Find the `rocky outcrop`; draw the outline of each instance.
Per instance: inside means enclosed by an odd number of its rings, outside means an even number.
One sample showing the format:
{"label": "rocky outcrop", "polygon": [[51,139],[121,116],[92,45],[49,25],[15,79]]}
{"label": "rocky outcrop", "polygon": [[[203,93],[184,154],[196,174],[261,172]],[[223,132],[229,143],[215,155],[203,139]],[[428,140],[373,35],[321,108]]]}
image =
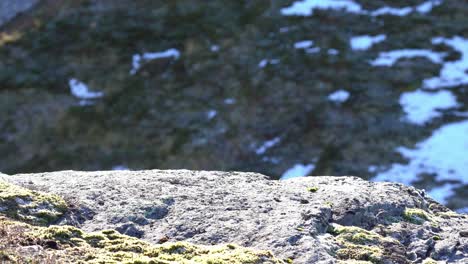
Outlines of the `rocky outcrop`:
{"label": "rocky outcrop", "polygon": [[153,170],[139,171],[77,172],[73,171],[33,174],[3,175],[1,179],[32,189],[46,191],[63,197],[77,208],[59,223],[76,225],[87,233],[112,228],[123,234],[136,237],[154,243],[170,243],[178,241],[207,245],[232,243],[260,250],[271,250],[274,255],[286,262],[301,263],[335,263],[339,261],[366,261],[374,263],[434,263],[439,260],[465,264],[468,259],[468,219],[466,215],[456,214],[425,195],[424,191],[394,183],[370,182],[354,177],[311,177],[280,181],[268,180],[266,176],[254,173],[218,172],[176,170],[170,171]]}

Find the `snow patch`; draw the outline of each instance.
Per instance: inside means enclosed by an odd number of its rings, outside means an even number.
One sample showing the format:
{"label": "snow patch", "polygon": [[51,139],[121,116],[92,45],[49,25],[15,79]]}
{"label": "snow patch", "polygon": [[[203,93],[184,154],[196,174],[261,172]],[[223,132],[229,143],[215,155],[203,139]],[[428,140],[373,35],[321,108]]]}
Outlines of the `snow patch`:
{"label": "snow patch", "polygon": [[328,99],[331,101],[339,103],[342,103],[348,100],[350,96],[350,93],[347,91],[342,89],[337,91],[336,91],[332,93],[328,96]]}
{"label": "snow patch", "polygon": [[408,185],[417,179],[418,174],[425,173],[433,173],[437,175],[435,180],[440,181],[447,180],[454,181],[458,181],[463,184],[468,184],[468,157],[467,153],[468,147],[468,120],[464,121],[448,124],[434,131],[431,137],[417,144],[415,148],[411,149],[404,147],[397,148],[397,151],[404,157],[409,160],[408,164],[395,164],[388,170],[378,174],[374,179],[376,181],[397,181]]}
{"label": "snow patch", "polygon": [[428,59],[434,63],[441,64],[443,60],[445,53],[434,52],[429,50],[417,49],[404,49],[400,50],[396,50],[387,52],[380,52],[379,57],[369,63],[373,66],[391,66],[395,64],[399,59],[404,58],[424,57]]}
{"label": "snow patch", "polygon": [[454,37],[449,39],[439,37],[432,39],[432,44],[445,44],[451,47],[457,51],[461,53],[461,58],[457,61],[449,62],[445,62],[440,72],[440,76],[424,80],[424,87],[428,89],[435,89],[443,87],[451,87],[460,85],[464,85],[468,84],[468,39],[457,36]]}
{"label": "snow patch", "polygon": [[422,14],[426,14],[432,11],[433,8],[442,4],[442,0],[434,0],[430,1],[427,1],[419,5],[415,8],[417,12],[421,13]]}
{"label": "snow patch", "polygon": [[167,58],[171,58],[178,59],[180,56],[180,52],[176,49],[172,48],[162,52],[149,53],[137,54],[133,55],[132,62],[132,69],[130,70],[130,74],[134,75],[141,67],[142,62],[147,61],[158,59]]}
{"label": "snow patch", "polygon": [[350,40],[350,45],[353,50],[367,50],[373,46],[373,45],[386,40],[386,35],[382,34],[374,36],[372,36],[367,35],[352,37]]}
{"label": "snow patch", "polygon": [[281,14],[285,16],[308,16],[312,15],[315,9],[326,10],[331,9],[338,10],[342,10],[353,13],[358,13],[362,11],[362,9],[360,5],[350,0],[303,0],[294,2],[291,6],[281,9]]}
{"label": "snow patch", "polygon": [[441,113],[436,110],[447,109],[452,108],[458,106],[456,98],[452,93],[448,91],[428,92],[420,90],[415,90],[417,91],[403,93],[400,98],[400,102],[406,115],[406,119],[410,122],[419,125],[423,125],[428,122],[432,119],[441,116]]}
{"label": "snow patch", "polygon": [[216,118],[217,112],[216,110],[211,110],[207,112],[207,118],[210,120],[214,118],[215,116]]}
{"label": "snow patch", "polygon": [[263,68],[270,64],[270,65],[274,65],[279,63],[280,61],[277,59],[264,59],[260,61],[258,65],[259,68]]}
{"label": "snow patch", "polygon": [[79,103],[80,107],[81,106],[93,105],[94,103],[91,99],[96,99],[101,97],[105,94],[102,92],[92,92],[86,84],[77,80],[78,79],[70,79],[69,81],[69,85],[71,93],[75,98],[81,99]]}
{"label": "snow patch", "polygon": [[294,44],[294,48],[299,49],[306,49],[311,47],[314,43],[312,40],[304,40],[302,41],[297,42]]}
{"label": "snow patch", "polygon": [[342,10],[346,12],[373,16],[375,17],[384,15],[405,16],[413,12],[424,14],[431,12],[434,7],[439,5],[443,2],[440,0],[429,0],[421,4],[414,7],[401,7],[401,8],[385,6],[372,11],[364,10],[361,5],[351,0],[304,0],[295,2],[290,6],[280,9],[281,14],[285,16],[309,16],[313,15],[314,10]]}
{"label": "snow patch", "polygon": [[261,155],[265,153],[268,149],[276,145],[280,142],[280,138],[278,137],[276,137],[272,139],[265,142],[264,143],[263,145],[256,149],[256,151],[255,151],[257,155]]}
{"label": "snow patch", "polygon": [[280,180],[285,180],[298,177],[303,177],[308,175],[315,169],[315,165],[313,164],[296,164],[285,172],[283,174],[280,178]]}
{"label": "snow patch", "polygon": [[397,8],[385,6],[378,9],[370,12],[370,15],[373,16],[389,15],[398,16],[405,16],[409,14],[413,11],[413,8],[411,7]]}

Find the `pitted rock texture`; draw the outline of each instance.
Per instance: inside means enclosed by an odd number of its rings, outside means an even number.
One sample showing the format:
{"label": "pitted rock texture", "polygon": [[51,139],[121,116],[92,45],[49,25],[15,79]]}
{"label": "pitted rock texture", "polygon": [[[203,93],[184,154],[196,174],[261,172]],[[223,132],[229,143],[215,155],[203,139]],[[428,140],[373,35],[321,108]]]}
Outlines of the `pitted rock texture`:
{"label": "pitted rock texture", "polygon": [[92,212],[90,217],[79,226],[87,231],[115,228],[120,232],[156,243],[182,240],[202,244],[236,243],[243,246],[269,250],[279,257],[292,260],[296,263],[334,263],[338,260],[361,260],[379,263],[407,263],[433,260],[466,263],[468,259],[468,219],[466,215],[456,214],[427,197],[423,191],[395,183],[368,182],[356,177],[310,177],[281,181],[268,180],[266,176],[254,173],[174,170],[78,172],[73,171],[33,174],[4,175],[0,177],[10,182],[60,195]]}
{"label": "pitted rock texture", "polygon": [[20,13],[25,11],[29,9],[39,2],[39,0],[1,0],[0,3],[0,26],[7,22],[16,16]]}

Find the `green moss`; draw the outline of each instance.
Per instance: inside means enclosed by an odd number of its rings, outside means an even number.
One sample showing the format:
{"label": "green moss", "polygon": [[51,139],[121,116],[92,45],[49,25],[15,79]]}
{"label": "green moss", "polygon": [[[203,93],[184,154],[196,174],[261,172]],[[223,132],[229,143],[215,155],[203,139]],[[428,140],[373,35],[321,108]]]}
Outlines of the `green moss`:
{"label": "green moss", "polygon": [[69,226],[52,226],[48,227],[36,227],[26,234],[37,239],[52,240],[58,243],[58,248],[69,248],[68,255],[72,252],[81,252],[79,256],[69,256],[81,261],[86,260],[82,263],[214,263],[285,263],[277,259],[268,251],[255,251],[232,244],[216,246],[200,246],[184,242],[166,243],[162,245],[153,245],[147,242],[135,238],[120,234],[114,230],[106,230],[99,232],[87,233],[75,227]]}
{"label": "green moss", "polygon": [[316,192],[320,189],[316,186],[312,186],[314,187],[308,187],[307,190],[309,192]]}
{"label": "green moss", "polygon": [[357,261],[369,261],[373,263],[379,263],[386,257],[384,248],[390,245],[395,246],[400,246],[399,242],[391,238],[384,237],[374,232],[370,231],[354,226],[342,226],[337,224],[333,224],[329,226],[328,232],[335,235],[335,240],[341,248],[336,251],[336,254],[339,259]]}
{"label": "green moss", "polygon": [[372,263],[377,263],[381,262],[383,254],[383,250],[380,248],[376,246],[369,246],[355,245],[349,244],[344,248],[340,249],[335,253],[337,253],[337,257],[341,259],[349,259],[358,260],[369,261]]}
{"label": "green moss", "polygon": [[464,215],[462,215],[452,211],[447,211],[449,212],[439,212],[435,214],[436,216],[447,219],[452,218],[466,218],[466,216]]}
{"label": "green moss", "polygon": [[406,208],[403,214],[403,218],[407,221],[416,224],[423,224],[425,221],[430,220],[430,217],[428,213],[421,209],[413,208]]}
{"label": "green moss", "polygon": [[33,224],[40,225],[46,225],[54,222],[64,214],[67,210],[67,204],[61,197],[54,195],[31,190],[0,180],[0,212],[10,217]]}
{"label": "green moss", "polygon": [[[80,263],[196,263],[285,263],[281,260],[277,260],[269,251],[257,251],[231,244],[215,246],[201,246],[183,242],[167,243],[160,245],[154,245],[139,239],[121,234],[115,230],[105,230],[98,232],[87,233],[76,227],[51,225],[47,227],[33,226],[23,222],[47,224],[61,215],[67,209],[66,204],[60,197],[29,190],[0,180],[0,203],[1,213],[7,216],[0,216],[0,232],[7,232],[9,236],[0,238],[0,243],[13,252],[19,241],[27,241],[27,244],[55,244],[54,256],[61,259],[56,259],[60,263],[65,262]],[[0,252],[0,261],[15,261],[14,256],[3,248]],[[38,259],[44,256],[38,253]],[[37,259],[38,263],[43,260]],[[44,254],[49,254],[45,250]]]}

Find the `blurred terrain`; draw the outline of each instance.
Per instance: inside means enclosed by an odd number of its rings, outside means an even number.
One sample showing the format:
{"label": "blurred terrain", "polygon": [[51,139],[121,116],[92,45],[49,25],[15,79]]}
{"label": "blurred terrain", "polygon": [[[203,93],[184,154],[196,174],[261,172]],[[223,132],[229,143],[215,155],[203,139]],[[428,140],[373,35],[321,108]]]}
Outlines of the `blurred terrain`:
{"label": "blurred terrain", "polygon": [[[375,16],[338,10],[316,9],[308,16],[285,16],[281,11],[296,1],[200,1],[196,0],[152,1],[42,0],[33,8],[0,26],[0,171],[8,174],[63,170],[102,170],[116,168],[145,169],[171,169],[256,171],[277,179],[296,164],[308,165],[310,175],[356,175],[368,180],[397,164],[409,164],[409,159],[397,151],[398,147],[414,148],[444,125],[466,120],[468,97],[468,84],[459,84],[449,90],[457,100],[457,105],[439,112],[438,116],[421,125],[407,121],[400,100],[401,94],[418,90],[425,80],[439,75],[442,65],[424,56],[401,58],[388,67],[369,64],[382,52],[405,49],[422,49],[445,54],[444,62],[458,61],[464,55],[449,45],[432,41],[436,37],[468,39],[468,2],[458,0],[445,0],[428,12],[412,12],[404,16],[387,15]],[[444,203],[455,209],[468,208],[468,175],[456,172],[453,179],[439,179],[433,169],[416,173],[410,184],[428,190],[448,184],[452,187]],[[375,10],[384,6],[399,8],[423,4],[422,0],[398,1],[355,0],[364,10]],[[365,50],[352,49],[350,41],[354,36],[386,34],[386,39]],[[142,61],[140,68],[131,73],[135,54],[172,50],[178,50],[180,55]],[[72,79],[104,95],[84,99],[71,90]],[[331,100],[330,94],[343,89],[349,95],[343,100]],[[306,40],[313,40],[314,50],[297,47]],[[458,138],[446,144],[459,144]]]}

